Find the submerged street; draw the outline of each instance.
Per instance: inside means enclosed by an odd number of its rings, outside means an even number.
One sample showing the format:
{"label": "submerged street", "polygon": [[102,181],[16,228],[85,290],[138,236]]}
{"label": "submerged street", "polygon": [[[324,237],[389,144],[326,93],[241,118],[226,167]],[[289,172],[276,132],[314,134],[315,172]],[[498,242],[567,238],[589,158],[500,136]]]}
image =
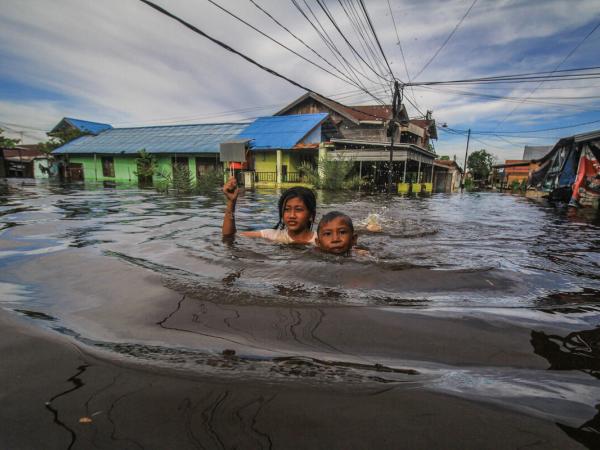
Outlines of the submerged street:
{"label": "submerged street", "polygon": [[[512,448],[530,445],[546,448],[591,448],[598,442],[597,407],[600,403],[600,265],[597,215],[502,193],[437,194],[411,197],[319,192],[317,219],[330,210],[344,210],[355,220],[360,244],[369,249],[369,256],[341,257],[239,237],[234,242],[222,241],[220,227],[225,203],[217,190],[201,195],[173,197],[127,185],[117,187],[10,180],[0,191],[0,287],[3,350],[7,356],[0,374],[10,387],[3,397],[2,420],[12,425],[1,443],[10,449],[43,446],[78,448],[163,448],[397,448],[398,441],[409,447],[439,447],[441,436],[450,436],[459,448]],[[237,220],[240,231],[272,227],[276,221],[277,190],[248,191],[238,202]],[[372,234],[363,228],[375,216],[383,232]]]}

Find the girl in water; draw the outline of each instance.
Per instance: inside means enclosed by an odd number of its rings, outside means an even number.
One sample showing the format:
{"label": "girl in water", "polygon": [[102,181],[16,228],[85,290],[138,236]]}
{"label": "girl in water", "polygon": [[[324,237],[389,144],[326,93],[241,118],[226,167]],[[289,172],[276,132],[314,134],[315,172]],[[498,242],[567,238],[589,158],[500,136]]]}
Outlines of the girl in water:
{"label": "girl in water", "polygon": [[[254,238],[258,237],[285,244],[309,244],[316,245],[317,233],[312,230],[316,214],[316,199],[312,190],[304,187],[293,187],[283,192],[278,202],[279,220],[276,226],[272,229],[265,229],[257,231],[249,231],[241,232],[240,235]],[[227,203],[222,228],[222,236],[232,236],[236,234],[235,215],[235,209],[239,191],[236,179],[232,176],[223,187],[223,191],[227,199]]]}

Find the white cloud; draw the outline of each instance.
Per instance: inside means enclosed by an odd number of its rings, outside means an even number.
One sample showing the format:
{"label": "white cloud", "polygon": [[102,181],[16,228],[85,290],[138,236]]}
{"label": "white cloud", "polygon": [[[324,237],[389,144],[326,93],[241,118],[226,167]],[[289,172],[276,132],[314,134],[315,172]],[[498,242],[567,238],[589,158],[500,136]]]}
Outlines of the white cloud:
{"label": "white cloud", "polygon": [[[272,113],[303,93],[300,89],[268,74],[169,19],[140,2],[56,0],[50,6],[43,0],[24,0],[4,3],[0,11],[0,53],[5,63],[0,68],[0,78],[54,92],[50,99],[24,94],[22,99],[13,97],[0,103],[0,120],[46,130],[66,115],[117,124],[138,125],[178,121],[208,121],[211,113],[243,109],[247,111],[216,117],[214,121],[225,121]],[[502,73],[553,69],[584,36],[583,27],[600,12],[600,4],[594,0],[578,0],[575,15],[572,3],[559,0],[528,2],[479,0],[456,34],[420,79],[450,79]],[[163,0],[158,3],[212,35],[262,63],[322,93],[331,94],[355,89],[297,58],[204,1]],[[470,5],[472,0],[391,2],[409,69],[413,76],[440,46]],[[449,92],[414,89],[421,110],[432,109],[439,121],[456,128],[492,128],[515,108],[515,103],[471,97]],[[598,110],[598,99],[576,100],[576,108],[523,103],[508,117],[501,129],[527,125],[537,127],[547,122],[582,113],[581,107]],[[346,75],[349,71],[336,61],[307,21],[291,5],[272,0],[256,0]],[[248,2],[219,0],[222,5],[317,63],[326,65]],[[405,73],[386,1],[368,1],[367,6],[383,46],[395,72],[403,79]],[[600,96],[599,90],[588,82],[583,89],[580,82],[567,87],[547,82],[532,96]],[[565,65],[596,65],[600,31],[590,38]],[[486,93],[519,97],[525,95],[534,87],[514,85],[503,90],[485,89]],[[327,3],[350,39],[357,37],[336,2]],[[500,158],[516,150],[507,142],[494,138],[486,138]],[[442,134],[437,148],[453,151],[461,139]],[[320,11],[320,20],[340,48],[346,48],[338,34]],[[366,95],[342,99],[347,103],[373,103]],[[356,66],[360,65],[346,49],[346,58]],[[359,41],[352,41],[362,53]],[[561,86],[561,90],[545,90]]]}

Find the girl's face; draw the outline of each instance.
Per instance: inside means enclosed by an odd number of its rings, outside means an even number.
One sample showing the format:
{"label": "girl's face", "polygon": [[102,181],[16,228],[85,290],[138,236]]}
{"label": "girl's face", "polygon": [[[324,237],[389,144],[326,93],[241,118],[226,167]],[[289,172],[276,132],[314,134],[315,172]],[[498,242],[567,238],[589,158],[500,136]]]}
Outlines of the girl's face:
{"label": "girl's face", "polygon": [[309,222],[311,219],[310,213],[302,199],[298,197],[295,197],[288,200],[284,205],[282,217],[283,222],[289,231],[296,232],[302,231],[309,228]]}

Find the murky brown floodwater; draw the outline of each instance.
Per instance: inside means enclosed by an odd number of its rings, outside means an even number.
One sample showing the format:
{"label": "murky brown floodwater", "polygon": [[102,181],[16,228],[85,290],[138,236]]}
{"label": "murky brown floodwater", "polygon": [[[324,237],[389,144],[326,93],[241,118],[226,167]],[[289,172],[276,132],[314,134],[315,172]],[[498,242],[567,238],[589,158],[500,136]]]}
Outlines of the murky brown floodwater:
{"label": "murky brown floodwater", "polygon": [[[319,193],[318,216],[335,209],[347,212],[359,226],[375,213],[385,232],[360,234],[359,243],[369,248],[371,256],[354,258],[325,256],[307,248],[283,247],[259,240],[240,238],[224,243],[220,232],[224,203],[220,193],[174,198],[133,187],[65,186],[10,180],[7,186],[0,185],[0,293],[4,307],[71,338],[82,347],[106,356],[213,376],[265,380],[276,383],[306,383],[364,387],[380,384],[418,387],[498,404],[560,423],[564,432],[581,443],[581,424],[598,433],[593,422],[600,399],[600,221],[594,213],[571,211],[515,196],[492,193],[460,194],[413,198],[380,195]],[[248,192],[238,205],[238,229],[259,229],[275,225],[277,191]]]}

